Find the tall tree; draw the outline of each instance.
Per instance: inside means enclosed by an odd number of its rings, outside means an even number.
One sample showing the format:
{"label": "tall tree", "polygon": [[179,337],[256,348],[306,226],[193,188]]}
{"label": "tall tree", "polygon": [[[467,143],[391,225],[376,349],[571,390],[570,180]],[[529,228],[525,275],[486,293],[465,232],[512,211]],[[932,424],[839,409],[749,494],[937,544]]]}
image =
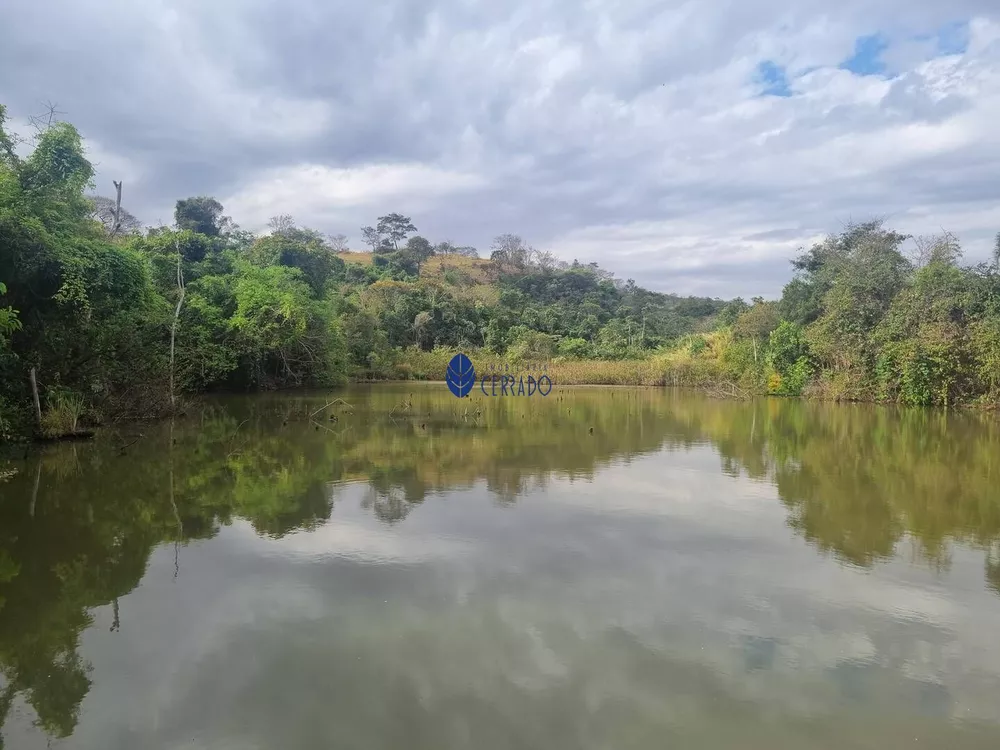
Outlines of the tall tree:
{"label": "tall tree", "polygon": [[291,215],[285,214],[271,217],[268,222],[268,226],[271,230],[273,234],[285,234],[296,228],[295,221]]}
{"label": "tall tree", "polygon": [[372,252],[374,253],[378,252],[380,247],[382,246],[383,238],[377,228],[370,226],[363,226],[361,230],[363,241],[370,247]]}
{"label": "tall tree", "polygon": [[453,255],[457,256],[479,258],[478,250],[474,247],[468,246],[458,246],[449,241],[443,241],[434,247],[435,254],[442,255]]}
{"label": "tall tree", "polygon": [[404,241],[410,233],[415,233],[417,229],[409,218],[398,213],[391,213],[384,216],[379,217],[376,229],[380,238],[386,238],[392,246],[393,249],[398,251],[400,243]]}
{"label": "tall tree", "polygon": [[228,219],[222,213],[224,209],[221,203],[212,197],[199,196],[178,200],[175,207],[175,222],[178,228],[182,230],[186,229],[209,236],[220,236],[228,223]]}
{"label": "tall tree", "polygon": [[331,251],[335,253],[341,253],[349,251],[347,235],[341,234],[334,234],[327,237],[327,243]]}
{"label": "tall tree", "polygon": [[405,249],[415,257],[422,263],[435,254],[435,249],[428,240],[420,236],[413,236],[407,241]]}
{"label": "tall tree", "polygon": [[507,233],[496,237],[492,243],[490,259],[500,273],[508,273],[523,270],[527,267],[535,251],[529,246],[524,241],[519,235]]}

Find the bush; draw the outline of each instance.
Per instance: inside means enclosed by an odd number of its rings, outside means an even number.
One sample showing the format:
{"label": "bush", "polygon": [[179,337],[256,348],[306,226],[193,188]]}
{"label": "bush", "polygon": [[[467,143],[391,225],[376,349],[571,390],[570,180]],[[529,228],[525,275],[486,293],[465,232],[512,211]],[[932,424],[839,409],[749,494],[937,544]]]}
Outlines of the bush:
{"label": "bush", "polygon": [[695,337],[689,342],[688,351],[691,356],[697,356],[703,353],[708,347],[707,341],[702,337]]}
{"label": "bush", "polygon": [[560,341],[558,345],[558,351],[560,356],[571,359],[585,359],[590,355],[591,351],[590,345],[585,339],[577,337],[565,338]]}
{"label": "bush", "polygon": [[80,418],[84,415],[85,403],[83,398],[80,394],[64,389],[51,389],[47,398],[47,408],[42,417],[42,427],[43,433],[49,436],[56,436],[70,434],[76,432]]}

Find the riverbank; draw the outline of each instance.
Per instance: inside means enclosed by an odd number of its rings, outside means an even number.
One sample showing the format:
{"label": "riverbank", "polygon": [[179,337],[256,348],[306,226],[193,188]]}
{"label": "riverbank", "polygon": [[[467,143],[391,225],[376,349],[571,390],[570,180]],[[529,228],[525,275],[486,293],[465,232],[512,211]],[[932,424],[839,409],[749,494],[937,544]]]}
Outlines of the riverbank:
{"label": "riverbank", "polygon": [[[482,350],[465,350],[479,373],[533,373],[541,366],[556,386],[575,386],[683,387],[701,390],[722,398],[744,399],[756,396],[775,396],[820,401],[883,404],[906,404],[903,400],[857,373],[823,371],[801,361],[783,374],[762,357],[756,361],[732,341],[727,331],[690,336],[672,348],[651,352],[643,359],[615,360],[592,360],[537,356],[534,361],[512,360]],[[460,350],[445,348],[423,351],[410,348],[399,352],[386,380],[441,381],[451,358]],[[971,395],[966,398],[935,405],[996,411],[1000,407],[1000,396],[985,394]]]}
{"label": "riverbank", "polygon": [[[723,378],[713,378],[709,369],[694,367],[680,367],[669,354],[656,354],[644,359],[616,360],[595,360],[537,357],[512,360],[488,352],[472,350],[466,352],[479,373],[533,373],[542,372],[561,385],[620,386],[665,386],[669,385],[703,387]],[[429,351],[409,349],[402,351],[392,369],[393,379],[442,380],[448,364],[458,350],[440,348]]]}
{"label": "riverbank", "polygon": [[[862,384],[852,383],[847,375],[820,372],[812,374],[790,387],[788,381],[768,367],[739,369],[739,361],[731,357],[726,337],[713,333],[694,337],[671,350],[652,352],[644,359],[616,360],[593,360],[538,356],[532,361],[505,358],[483,350],[466,350],[480,377],[491,373],[519,375],[548,375],[555,387],[633,387],[653,388],[674,387],[698,390],[717,398],[743,400],[755,397],[772,396],[818,401],[882,404],[899,404],[898,400],[880,397]],[[396,351],[392,361],[380,373],[351,378],[349,382],[367,384],[418,382],[444,384],[444,375],[451,358],[460,350],[442,347],[427,351],[409,348]],[[949,407],[991,411],[1000,408],[997,399],[980,397],[951,403]],[[20,442],[33,440],[29,432],[4,435],[5,439]],[[136,423],[156,419],[167,414],[149,415],[142,419],[110,420]],[[59,414],[51,414],[49,421],[60,424],[64,421]],[[85,427],[101,426],[101,421],[85,420]]]}

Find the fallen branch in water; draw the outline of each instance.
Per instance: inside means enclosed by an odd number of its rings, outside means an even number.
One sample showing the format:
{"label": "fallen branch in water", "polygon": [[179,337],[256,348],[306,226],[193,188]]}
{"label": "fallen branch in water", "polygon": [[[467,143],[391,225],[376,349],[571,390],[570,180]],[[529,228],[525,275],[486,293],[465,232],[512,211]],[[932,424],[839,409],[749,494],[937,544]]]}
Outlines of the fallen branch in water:
{"label": "fallen branch in water", "polygon": [[119,446],[119,450],[122,455],[124,455],[126,448],[130,447],[139,441],[144,435],[140,433],[129,443]]}
{"label": "fallen branch in water", "polygon": [[249,417],[248,419],[244,419],[238,426],[231,437],[230,440],[231,441],[234,439],[241,428],[245,423],[249,421]]}
{"label": "fallen branch in water", "polygon": [[323,411],[333,405],[338,403],[342,404],[349,410],[353,413],[354,409],[350,404],[342,399],[338,398],[326,404],[322,407],[313,412],[309,415],[310,419],[319,413]]}
{"label": "fallen branch in water", "polygon": [[344,433],[352,428],[352,425],[348,425],[345,429],[339,432],[333,430],[320,423],[315,420],[310,420],[316,427],[318,429],[322,429],[335,435],[338,437],[342,437]]}
{"label": "fallen branch in water", "polygon": [[389,414],[390,418],[395,411],[399,409],[403,412],[408,412],[412,407],[412,401],[407,400],[401,402],[395,406],[390,410]]}
{"label": "fallen branch in water", "polygon": [[237,427],[230,439],[230,450],[227,454],[227,459],[231,457],[235,454],[237,455],[241,452],[236,448],[234,448],[232,444],[236,437],[239,431],[244,424],[249,421],[249,418],[243,420]]}
{"label": "fallen branch in water", "polygon": [[724,381],[719,383],[714,384],[706,389],[709,395],[717,398],[747,400],[751,398],[750,392],[740,387],[735,383],[730,381]]}

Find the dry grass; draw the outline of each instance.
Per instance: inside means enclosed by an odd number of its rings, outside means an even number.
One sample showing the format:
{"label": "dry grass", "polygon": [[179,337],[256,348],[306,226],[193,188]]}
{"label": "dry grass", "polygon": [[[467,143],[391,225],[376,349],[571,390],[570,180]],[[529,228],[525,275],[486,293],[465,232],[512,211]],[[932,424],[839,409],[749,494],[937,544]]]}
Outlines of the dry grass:
{"label": "dry grass", "polygon": [[353,263],[366,266],[371,265],[373,261],[372,253],[368,252],[349,251],[347,252],[339,253],[335,254],[346,263]]}
{"label": "dry grass", "polygon": [[453,255],[438,255],[430,258],[422,265],[420,277],[445,280],[447,271],[452,271],[451,277],[458,280],[459,285],[478,284],[489,284],[491,280],[489,275],[490,261],[485,259]]}
{"label": "dry grass", "polygon": [[[421,278],[444,281],[450,278],[456,281],[458,286],[483,285],[489,284],[491,280],[489,275],[490,261],[486,259],[452,255],[447,256],[437,255],[430,258],[421,265]],[[367,266],[373,264],[373,256],[372,252],[356,251],[341,252],[336,255],[346,262]],[[446,277],[448,271],[453,272]]]}
{"label": "dry grass", "polygon": [[[685,351],[673,351],[640,360],[553,360],[542,364],[554,384],[577,385],[661,386],[668,385],[707,387],[720,380],[721,370],[716,359],[692,356]],[[429,352],[409,349],[401,353],[397,377],[423,380],[443,380],[448,363],[458,350],[440,348]],[[515,363],[487,352],[479,351],[466,351],[480,376],[493,372],[505,373],[514,371],[537,375],[539,363]]]}

